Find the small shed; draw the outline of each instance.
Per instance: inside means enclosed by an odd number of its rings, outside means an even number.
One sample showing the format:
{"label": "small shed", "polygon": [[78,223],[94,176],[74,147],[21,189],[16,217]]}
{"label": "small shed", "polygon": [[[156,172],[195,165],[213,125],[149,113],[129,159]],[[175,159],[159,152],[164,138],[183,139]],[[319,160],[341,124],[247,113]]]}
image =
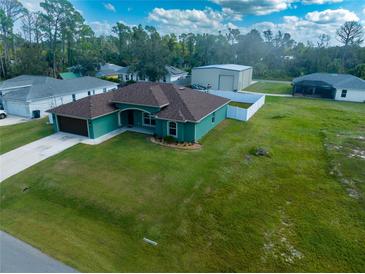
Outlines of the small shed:
{"label": "small shed", "polygon": [[236,91],[241,90],[250,85],[252,81],[252,76],[253,68],[249,66],[240,65],[234,64],[221,64],[217,65],[212,65],[196,67],[192,69],[192,84],[196,84],[207,87],[209,86],[215,90]]}

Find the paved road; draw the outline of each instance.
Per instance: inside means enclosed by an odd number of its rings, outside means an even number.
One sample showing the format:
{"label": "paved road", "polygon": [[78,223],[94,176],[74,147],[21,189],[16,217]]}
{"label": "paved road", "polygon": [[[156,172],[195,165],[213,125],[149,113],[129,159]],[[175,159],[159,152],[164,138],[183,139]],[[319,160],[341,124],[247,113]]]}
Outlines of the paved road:
{"label": "paved road", "polygon": [[59,132],[38,140],[26,145],[22,146],[4,154],[0,155],[0,183],[6,179],[36,164],[41,161],[61,152],[79,143],[88,138],[84,137],[66,133]]}
{"label": "paved road", "polygon": [[58,272],[66,273],[77,272],[76,270],[52,258],[24,242],[17,239],[4,232],[0,231],[0,273],[17,273],[21,272],[36,273],[60,273]]}

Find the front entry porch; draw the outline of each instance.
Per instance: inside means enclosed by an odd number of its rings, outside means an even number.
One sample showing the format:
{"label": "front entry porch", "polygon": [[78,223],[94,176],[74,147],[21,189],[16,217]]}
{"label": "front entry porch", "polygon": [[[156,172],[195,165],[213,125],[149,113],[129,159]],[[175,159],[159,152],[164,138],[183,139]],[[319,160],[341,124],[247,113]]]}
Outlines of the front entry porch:
{"label": "front entry porch", "polygon": [[122,128],[128,131],[141,133],[145,134],[149,134],[153,135],[155,132],[156,121],[155,120],[151,114],[147,112],[140,109],[127,109],[125,110],[121,110],[119,113],[119,122],[120,128]]}

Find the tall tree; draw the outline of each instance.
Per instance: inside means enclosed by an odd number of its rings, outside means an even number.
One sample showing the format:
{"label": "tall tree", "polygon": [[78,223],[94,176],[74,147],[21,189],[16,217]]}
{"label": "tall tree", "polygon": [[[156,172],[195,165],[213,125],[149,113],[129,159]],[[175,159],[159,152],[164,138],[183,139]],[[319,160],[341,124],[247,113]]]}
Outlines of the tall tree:
{"label": "tall tree", "polygon": [[74,8],[70,2],[66,0],[46,0],[39,5],[45,10],[41,13],[41,29],[45,32],[45,36],[48,40],[49,46],[49,51],[51,56],[52,64],[52,68],[53,76],[56,77],[57,73],[57,63],[56,61],[57,43],[60,37],[63,28],[69,24],[70,24],[70,18],[72,18],[76,12]]}
{"label": "tall tree", "polygon": [[363,39],[364,33],[362,25],[358,22],[354,21],[348,21],[343,24],[336,32],[338,41],[345,45],[343,46],[355,45],[359,45],[364,41]]}

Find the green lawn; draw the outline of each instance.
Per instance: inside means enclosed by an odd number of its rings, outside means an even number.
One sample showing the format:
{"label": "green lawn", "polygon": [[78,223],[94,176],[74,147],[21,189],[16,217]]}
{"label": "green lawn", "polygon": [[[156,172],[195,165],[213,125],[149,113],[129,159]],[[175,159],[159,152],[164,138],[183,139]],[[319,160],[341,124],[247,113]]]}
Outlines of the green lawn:
{"label": "green lawn", "polygon": [[[364,192],[365,170],[364,159],[347,154],[355,149],[364,149],[365,123],[365,109],[363,104],[333,102],[324,100],[269,97],[265,106],[247,123],[227,119],[202,140],[203,148],[198,151],[175,150],[150,143],[142,134],[125,133],[97,146],[79,144],[8,179],[0,185],[1,197],[0,209],[1,229],[22,239],[83,272],[192,272],[360,272],[365,270],[365,199]],[[271,157],[257,157],[250,154],[254,147],[263,147],[270,151]],[[349,195],[349,184],[343,180],[351,180],[350,186],[360,195],[356,198]],[[157,247],[143,242],[143,237],[158,241]]]}
{"label": "green lawn", "polygon": [[40,119],[15,125],[3,126],[0,127],[0,154],[2,154],[21,146],[34,141],[41,138],[49,135],[53,133],[51,125],[47,124],[48,118],[44,118]]}
{"label": "green lawn", "polygon": [[229,105],[243,108],[247,109],[248,108],[252,105],[251,103],[247,103],[235,102],[230,102]]}
{"label": "green lawn", "polygon": [[245,91],[249,91],[262,93],[277,94],[291,94],[292,90],[292,88],[291,84],[287,83],[276,83],[262,82],[258,82],[248,87],[244,88]]}

